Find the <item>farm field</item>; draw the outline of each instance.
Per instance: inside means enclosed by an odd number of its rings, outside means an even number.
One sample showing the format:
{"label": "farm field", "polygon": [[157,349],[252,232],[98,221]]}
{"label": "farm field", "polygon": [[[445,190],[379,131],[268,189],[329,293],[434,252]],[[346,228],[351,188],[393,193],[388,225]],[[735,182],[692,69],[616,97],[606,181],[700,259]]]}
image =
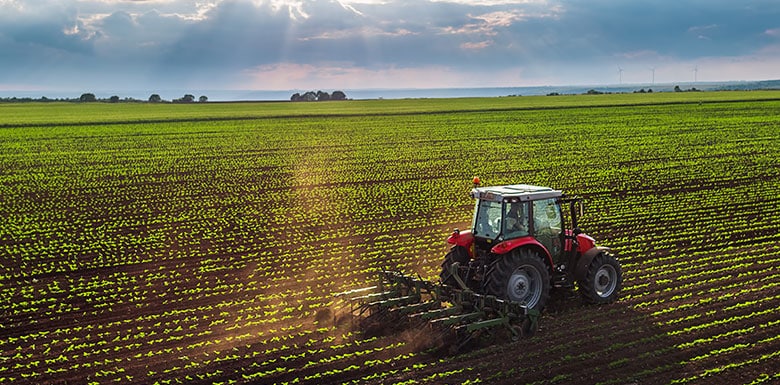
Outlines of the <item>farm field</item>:
{"label": "farm field", "polygon": [[[19,104],[0,106],[0,384],[371,384],[375,383],[680,384],[767,384],[780,382],[780,151],[780,92],[740,92],[326,102],[322,103],[209,103],[201,105]],[[468,194],[475,174],[487,185],[524,183],[550,186],[586,198],[586,213],[579,227],[619,254],[625,275],[621,300],[606,306],[584,306],[576,292],[555,292],[534,337],[449,356],[435,355],[421,347],[414,332],[369,337],[344,321],[333,293],[373,285],[378,270],[395,269],[436,279],[452,228],[468,228],[473,206]]]}

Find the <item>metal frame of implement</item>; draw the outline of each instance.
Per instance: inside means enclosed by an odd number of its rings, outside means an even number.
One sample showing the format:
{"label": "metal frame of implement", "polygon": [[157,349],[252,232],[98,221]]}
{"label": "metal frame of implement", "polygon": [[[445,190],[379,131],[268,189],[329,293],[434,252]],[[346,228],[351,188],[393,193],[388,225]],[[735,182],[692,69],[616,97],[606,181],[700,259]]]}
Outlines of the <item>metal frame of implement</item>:
{"label": "metal frame of implement", "polygon": [[403,324],[404,322],[415,323],[426,323],[439,330],[455,330],[456,336],[457,350],[478,334],[490,328],[503,327],[510,331],[513,339],[532,334],[536,330],[539,314],[537,310],[529,309],[523,304],[444,285],[394,271],[381,271],[379,285],[335,294],[338,297],[346,297],[350,304],[350,310],[353,317],[361,318],[376,317],[387,323]]}

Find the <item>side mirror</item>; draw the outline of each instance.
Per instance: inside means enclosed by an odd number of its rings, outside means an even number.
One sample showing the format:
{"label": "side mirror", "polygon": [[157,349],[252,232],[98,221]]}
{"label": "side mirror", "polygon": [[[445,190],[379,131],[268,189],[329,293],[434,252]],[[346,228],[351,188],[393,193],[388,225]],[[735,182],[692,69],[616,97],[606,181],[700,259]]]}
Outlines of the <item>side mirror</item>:
{"label": "side mirror", "polygon": [[571,213],[572,229],[576,229],[578,226],[578,219],[583,216],[584,212],[584,205],[582,199],[575,197],[569,201]]}

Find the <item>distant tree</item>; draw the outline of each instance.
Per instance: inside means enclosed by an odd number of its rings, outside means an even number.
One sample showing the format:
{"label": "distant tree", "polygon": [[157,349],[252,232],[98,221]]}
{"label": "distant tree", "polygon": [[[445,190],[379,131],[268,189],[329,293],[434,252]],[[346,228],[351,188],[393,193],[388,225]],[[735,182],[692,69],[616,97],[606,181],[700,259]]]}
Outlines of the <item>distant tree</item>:
{"label": "distant tree", "polygon": [[185,94],[182,98],[174,99],[173,98],[173,103],[190,103],[194,102],[195,99],[194,95],[189,94]]}
{"label": "distant tree", "polygon": [[79,99],[80,102],[94,102],[97,100],[95,95],[92,93],[85,93],[81,95]]}
{"label": "distant tree", "polygon": [[346,94],[341,91],[335,91],[331,94],[320,90],[316,92],[310,91],[303,94],[297,93],[291,95],[290,100],[293,101],[316,101],[339,100],[346,100]]}
{"label": "distant tree", "polygon": [[682,89],[678,86],[680,85],[676,85],[674,88],[674,92],[682,92]]}
{"label": "distant tree", "polygon": [[208,97],[204,95],[203,95],[199,97],[199,102],[204,103],[208,101]]}
{"label": "distant tree", "polygon": [[331,100],[346,100],[346,94],[343,92],[339,90],[335,91],[331,94]]}
{"label": "distant tree", "polygon": [[109,102],[112,103],[118,103],[120,100],[119,96],[115,95],[109,98]]}
{"label": "distant tree", "polygon": [[148,101],[152,103],[158,103],[162,101],[162,99],[159,94],[153,94],[149,97]]}

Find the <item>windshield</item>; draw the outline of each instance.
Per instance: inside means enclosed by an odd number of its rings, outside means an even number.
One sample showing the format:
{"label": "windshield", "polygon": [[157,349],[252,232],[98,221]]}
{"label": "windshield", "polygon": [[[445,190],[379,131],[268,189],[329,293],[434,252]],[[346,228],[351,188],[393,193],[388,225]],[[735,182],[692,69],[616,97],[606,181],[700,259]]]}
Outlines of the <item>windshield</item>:
{"label": "windshield", "polygon": [[501,231],[502,205],[500,202],[496,202],[484,200],[479,200],[476,204],[474,221],[473,226],[475,236],[492,239],[496,239],[499,235]]}

